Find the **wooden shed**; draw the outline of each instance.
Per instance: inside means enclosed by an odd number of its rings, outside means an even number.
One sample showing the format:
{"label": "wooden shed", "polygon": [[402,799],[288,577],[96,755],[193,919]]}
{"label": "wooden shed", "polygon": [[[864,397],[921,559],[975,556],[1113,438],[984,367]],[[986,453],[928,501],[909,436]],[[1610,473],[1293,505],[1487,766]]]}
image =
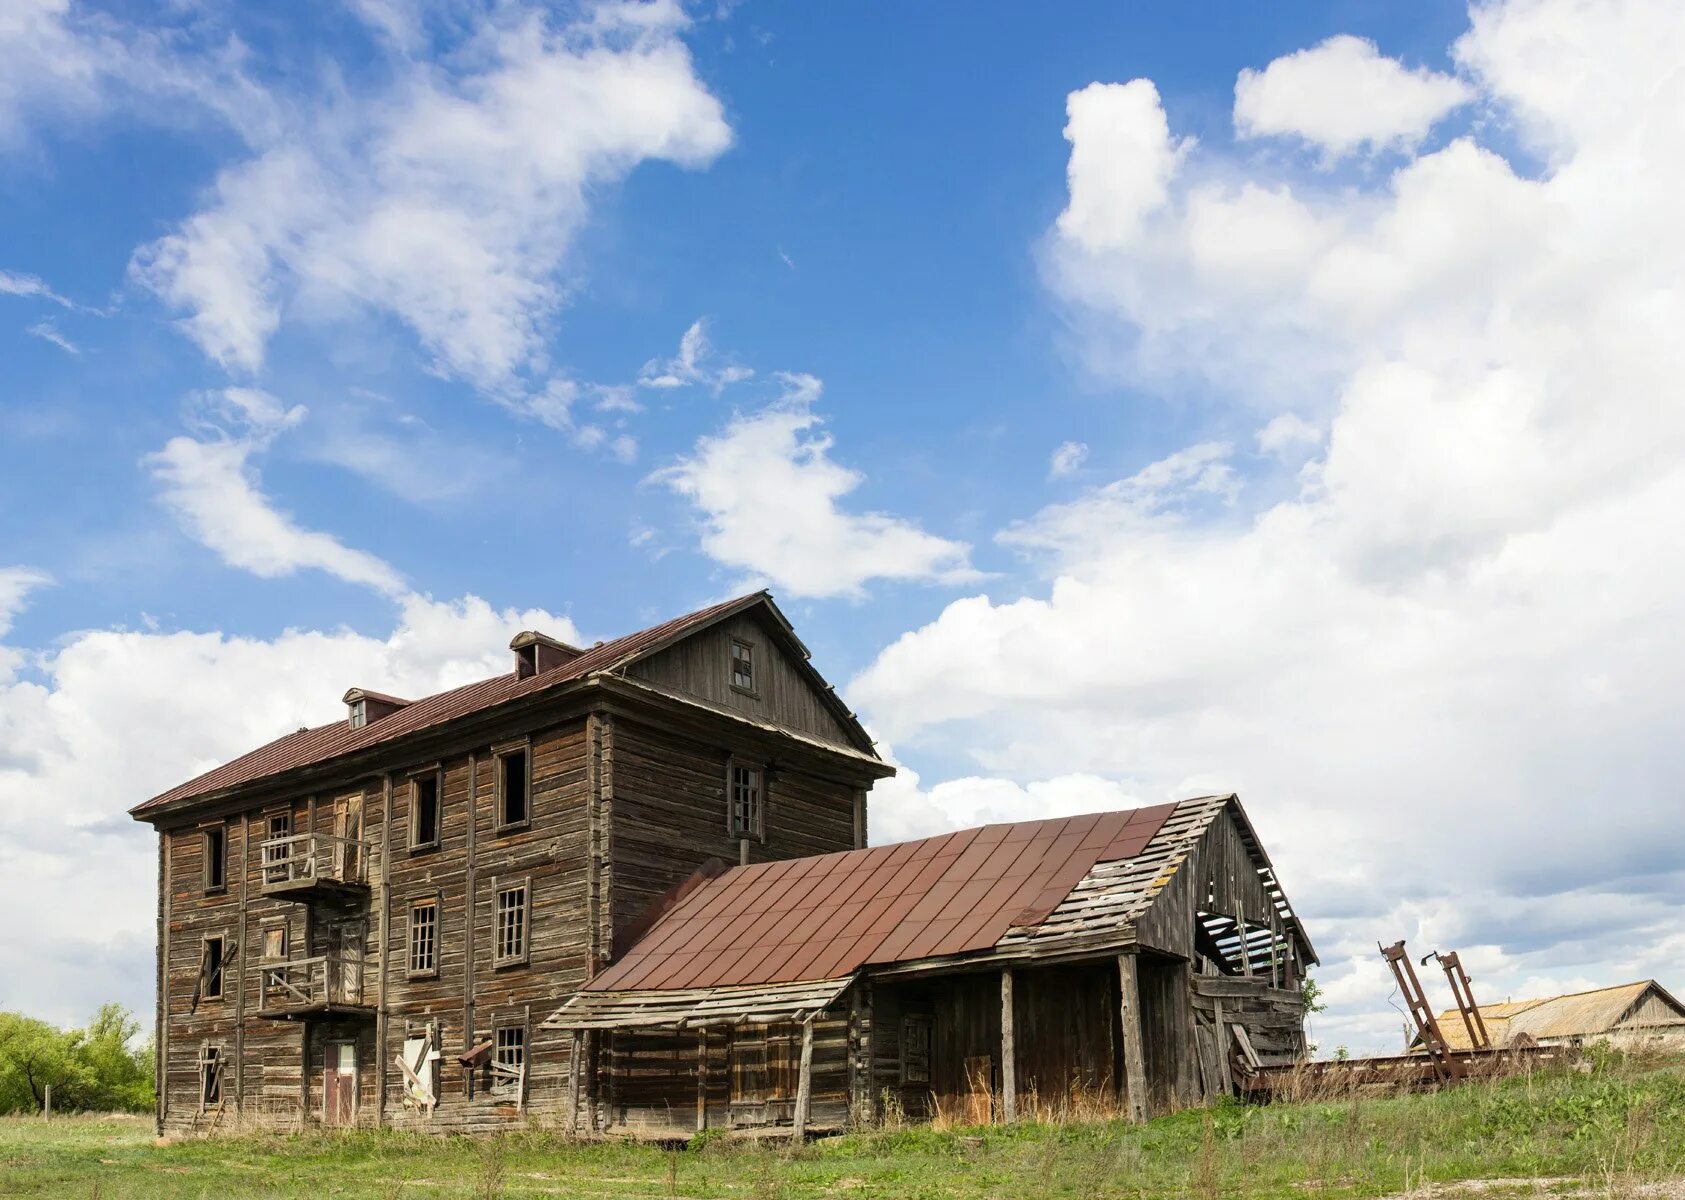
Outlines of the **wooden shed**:
{"label": "wooden shed", "polygon": [[[1580,1046],[1602,1041],[1623,1049],[1648,1048],[1671,1051],[1685,1049],[1685,1006],[1655,980],[1642,981],[1558,996],[1482,1005],[1478,1008],[1492,1045],[1500,1047],[1516,1044],[1523,1039],[1545,1046]],[[1458,1009],[1448,1009],[1436,1018],[1443,1037],[1452,1050],[1468,1049],[1472,1039]],[[1410,1045],[1411,1053],[1420,1051],[1419,1038]]]}
{"label": "wooden shed", "polygon": [[1068,1110],[1123,1111],[1136,1118],[1201,1101],[1232,1088],[1234,1070],[1301,1057],[1305,1049],[1301,984],[1315,953],[1238,798],[1228,794],[1127,811],[987,826],[915,841],[768,863],[706,867],[658,901],[623,954],[559,1007],[544,1027],[573,1039],[568,1122],[576,1128],[673,1136],[710,1128],[834,1129],[887,1115],[1007,1120]]}

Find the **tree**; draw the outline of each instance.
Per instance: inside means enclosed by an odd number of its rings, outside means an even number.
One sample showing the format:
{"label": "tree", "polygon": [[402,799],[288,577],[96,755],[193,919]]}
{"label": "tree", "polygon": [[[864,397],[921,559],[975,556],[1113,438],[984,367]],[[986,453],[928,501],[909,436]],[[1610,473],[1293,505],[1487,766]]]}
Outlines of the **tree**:
{"label": "tree", "polygon": [[120,1004],[103,1005],[86,1029],[60,1030],[44,1021],[18,1014],[0,1012],[0,1112],[29,1112],[41,1109],[50,1085],[55,1109],[67,1111],[112,1110],[144,1111],[153,1105],[154,1063],[150,1044],[132,1045],[140,1025]]}

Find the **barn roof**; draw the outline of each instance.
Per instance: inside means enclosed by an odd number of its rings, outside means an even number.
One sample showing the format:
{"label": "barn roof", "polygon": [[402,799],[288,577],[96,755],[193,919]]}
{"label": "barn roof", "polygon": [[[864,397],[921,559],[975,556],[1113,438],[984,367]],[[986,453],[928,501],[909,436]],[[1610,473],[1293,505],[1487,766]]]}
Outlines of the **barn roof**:
{"label": "barn roof", "polygon": [[[632,1024],[632,1014],[659,1012],[669,1025],[741,1018],[740,1006],[720,1003],[721,989],[766,1009],[768,991],[826,984],[834,997],[858,971],[988,951],[1025,956],[1119,941],[1149,907],[1220,811],[1240,807],[1234,796],[1214,796],[1133,810],[986,826],[893,845],[732,868],[695,886],[612,966],[592,980],[550,1019],[551,1026],[577,1029]],[[1309,960],[1315,958],[1283,896],[1277,901],[1283,924],[1297,934]]]}
{"label": "barn roof", "polygon": [[870,751],[871,741],[857,721],[807,662],[807,651],[765,590],[759,591],[701,609],[593,647],[560,666],[526,677],[510,672],[413,701],[379,720],[357,728],[342,720],[288,734],[202,774],[130,809],[131,815],[143,820],[171,805],[317,765],[509,703],[626,666],[738,613],[761,607],[792,650],[791,660],[812,677],[817,689],[863,750]]}
{"label": "barn roof", "polygon": [[[1685,1025],[1685,1008],[1654,980],[1641,981],[1558,996],[1478,1006],[1492,1044],[1501,1046],[1524,1033],[1535,1039],[1585,1037],[1607,1034],[1626,1023],[1642,1001],[1655,993],[1676,1015],[1664,1025]],[[1469,1034],[1457,1009],[1447,1009],[1437,1017],[1442,1034],[1451,1050],[1470,1049]],[[1648,1026],[1658,1023],[1646,1021],[1641,1024]]]}

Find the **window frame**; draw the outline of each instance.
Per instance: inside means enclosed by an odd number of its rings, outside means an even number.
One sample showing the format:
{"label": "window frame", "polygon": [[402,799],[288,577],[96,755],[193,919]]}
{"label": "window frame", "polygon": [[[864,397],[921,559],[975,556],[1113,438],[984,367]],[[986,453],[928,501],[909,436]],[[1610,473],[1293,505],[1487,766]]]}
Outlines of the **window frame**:
{"label": "window frame", "polygon": [[[226,1065],[224,1046],[220,1043],[203,1042],[201,1046],[198,1062],[199,1080],[199,1112],[204,1113],[222,1108],[224,1102],[223,1069]],[[214,1081],[216,1093],[214,1101],[211,1096],[211,1088]]]}
{"label": "window frame", "polygon": [[[523,1106],[531,1062],[531,1041],[526,1021],[522,1019],[510,1019],[494,1023],[492,1031],[492,1050],[487,1062],[488,1079],[487,1098],[497,1101],[513,1101]],[[505,1049],[504,1034],[518,1035],[520,1078],[518,1082],[500,1083],[496,1074],[490,1070],[492,1064],[510,1066],[501,1059],[501,1053]]]}
{"label": "window frame", "polygon": [[[755,656],[757,643],[745,637],[733,635],[728,640],[727,679],[728,685],[732,691],[756,699],[760,698],[756,671],[757,667]],[[748,684],[740,684],[737,680],[737,664],[741,661],[747,665]],[[739,647],[746,651],[744,657],[740,660],[737,653]]]}
{"label": "window frame", "polygon": [[[444,814],[445,774],[442,766],[435,766],[411,773],[409,777],[410,792],[409,807],[408,851],[413,854],[437,850],[441,844]],[[420,839],[420,792],[423,781],[432,780],[434,789],[432,837],[427,840]]]}
{"label": "window frame", "polygon": [[[732,755],[726,763],[725,795],[726,803],[726,826],[728,835],[731,839],[766,841],[766,815],[770,770],[766,764]],[[737,786],[737,774],[740,770],[750,772],[755,780],[754,793],[745,827],[740,827],[738,820]]]}
{"label": "window frame", "polygon": [[[228,827],[225,820],[201,825],[202,891],[205,895],[224,894],[228,891]],[[217,866],[216,879],[211,878],[213,860]],[[213,840],[217,849],[216,856],[212,854]]]}
{"label": "window frame", "polygon": [[[492,922],[491,939],[494,971],[528,966],[531,960],[533,892],[532,877],[528,875],[514,878],[493,877],[491,881],[491,910]],[[520,949],[516,955],[503,954],[502,919],[502,897],[505,893],[517,890],[523,893],[520,911]]]}
{"label": "window frame", "polygon": [[354,730],[366,727],[368,723],[367,712],[367,700],[365,698],[350,702],[347,723],[349,728]]}
{"label": "window frame", "polygon": [[[411,899],[406,916],[405,958],[406,978],[410,980],[438,979],[439,972],[442,896],[438,891]],[[418,927],[415,920],[416,911],[429,907],[432,911],[431,963],[429,967],[419,968],[415,966],[415,940]]]}
{"label": "window frame", "polygon": [[[199,991],[199,1002],[224,1000],[227,994],[227,983],[225,967],[228,950],[228,938],[225,932],[203,934],[200,963],[202,975]],[[213,944],[217,950],[214,958],[211,952]],[[215,990],[210,990],[214,980]]]}
{"label": "window frame", "polygon": [[[533,759],[530,738],[493,749],[494,771],[494,832],[501,835],[526,829],[531,826],[533,815]],[[507,821],[506,792],[507,761],[517,755],[522,756],[524,765],[523,777],[524,811],[519,819]]]}

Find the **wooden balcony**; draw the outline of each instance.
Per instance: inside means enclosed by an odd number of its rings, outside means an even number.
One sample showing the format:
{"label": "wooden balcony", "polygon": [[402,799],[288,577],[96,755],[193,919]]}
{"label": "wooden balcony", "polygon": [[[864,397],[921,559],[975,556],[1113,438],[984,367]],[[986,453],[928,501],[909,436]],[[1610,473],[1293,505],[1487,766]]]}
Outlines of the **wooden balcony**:
{"label": "wooden balcony", "polygon": [[262,843],[262,890],[265,895],[308,902],[314,900],[366,900],[369,889],[366,877],[373,844],[319,833],[304,833],[271,839]]}
{"label": "wooden balcony", "polygon": [[256,967],[262,981],[259,1016],[266,1019],[293,1020],[327,1017],[374,1017],[377,1008],[366,1002],[364,991],[364,964],[362,960],[323,955],[308,958],[260,961]]}

